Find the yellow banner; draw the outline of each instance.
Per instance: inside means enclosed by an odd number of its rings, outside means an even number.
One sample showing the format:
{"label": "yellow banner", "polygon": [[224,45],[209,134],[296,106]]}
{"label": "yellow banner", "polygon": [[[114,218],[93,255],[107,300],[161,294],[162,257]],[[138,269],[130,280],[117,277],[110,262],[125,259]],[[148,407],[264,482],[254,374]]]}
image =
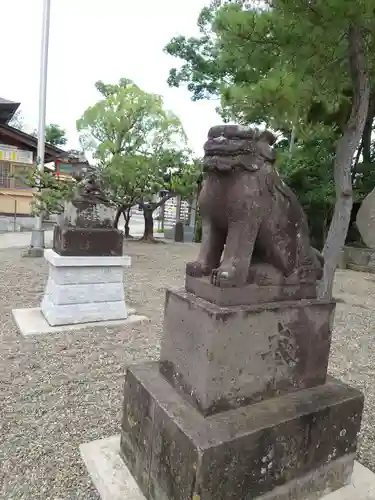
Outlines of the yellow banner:
{"label": "yellow banner", "polygon": [[31,164],[33,163],[33,152],[29,151],[10,149],[10,147],[7,147],[0,144],[0,161],[6,161],[18,163]]}

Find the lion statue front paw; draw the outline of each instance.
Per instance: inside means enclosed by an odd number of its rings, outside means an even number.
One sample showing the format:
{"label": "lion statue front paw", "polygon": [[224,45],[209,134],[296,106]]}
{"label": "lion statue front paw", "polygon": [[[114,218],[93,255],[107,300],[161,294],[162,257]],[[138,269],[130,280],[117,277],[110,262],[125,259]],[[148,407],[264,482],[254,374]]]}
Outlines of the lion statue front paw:
{"label": "lion statue front paw", "polygon": [[186,273],[188,276],[197,277],[209,276],[211,274],[211,270],[208,265],[202,262],[198,261],[195,261],[187,263],[186,268]]}
{"label": "lion statue front paw", "polygon": [[237,285],[236,275],[236,271],[234,267],[219,267],[218,269],[214,269],[211,274],[211,282],[214,286],[223,287],[232,287]]}

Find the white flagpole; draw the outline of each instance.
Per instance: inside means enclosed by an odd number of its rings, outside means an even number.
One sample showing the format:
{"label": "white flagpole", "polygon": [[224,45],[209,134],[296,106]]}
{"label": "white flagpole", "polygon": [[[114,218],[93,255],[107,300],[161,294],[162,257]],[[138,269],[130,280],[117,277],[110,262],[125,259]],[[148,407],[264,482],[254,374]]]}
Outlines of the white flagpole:
{"label": "white flagpole", "polygon": [[[40,65],[39,107],[38,132],[37,159],[37,168],[40,172],[44,172],[45,148],[45,136],[46,114],[47,75],[48,65],[49,32],[50,26],[50,12],[51,0],[43,0],[43,14],[42,29]],[[44,233],[42,230],[42,215],[40,215],[35,217],[35,229],[32,236],[31,247],[38,251],[42,254],[42,250],[44,247]]]}

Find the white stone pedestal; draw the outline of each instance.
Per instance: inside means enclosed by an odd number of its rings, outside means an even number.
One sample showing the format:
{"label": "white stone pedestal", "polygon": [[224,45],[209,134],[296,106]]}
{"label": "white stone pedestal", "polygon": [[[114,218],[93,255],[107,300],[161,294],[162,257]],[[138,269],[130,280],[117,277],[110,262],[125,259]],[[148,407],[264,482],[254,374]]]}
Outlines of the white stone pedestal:
{"label": "white stone pedestal", "polygon": [[102,321],[119,320],[126,319],[128,314],[125,302],[124,294],[123,267],[131,265],[131,258],[127,256],[86,257],[60,256],[51,249],[46,249],[43,255],[49,264],[49,276],[41,306],[41,311],[50,326],[55,326]]}

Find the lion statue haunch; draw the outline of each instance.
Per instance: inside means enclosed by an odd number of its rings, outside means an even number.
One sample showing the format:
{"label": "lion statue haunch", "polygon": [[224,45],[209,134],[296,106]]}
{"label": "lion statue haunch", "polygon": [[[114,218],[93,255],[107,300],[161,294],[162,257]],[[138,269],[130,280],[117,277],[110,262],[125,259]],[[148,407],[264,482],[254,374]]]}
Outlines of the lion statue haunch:
{"label": "lion statue haunch", "polygon": [[276,139],[272,133],[268,131],[261,133],[257,130],[247,129],[232,125],[214,127],[210,129],[204,148],[205,153],[204,162],[205,179],[199,198],[199,202],[202,225],[202,242],[197,260],[187,264],[186,274],[194,277],[211,276],[212,285],[223,287],[238,287],[253,283],[297,283],[322,279],[323,258],[311,245],[306,217],[294,193],[282,180],[273,165],[276,157],[273,147]]}

